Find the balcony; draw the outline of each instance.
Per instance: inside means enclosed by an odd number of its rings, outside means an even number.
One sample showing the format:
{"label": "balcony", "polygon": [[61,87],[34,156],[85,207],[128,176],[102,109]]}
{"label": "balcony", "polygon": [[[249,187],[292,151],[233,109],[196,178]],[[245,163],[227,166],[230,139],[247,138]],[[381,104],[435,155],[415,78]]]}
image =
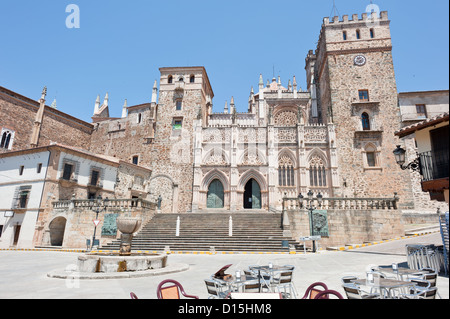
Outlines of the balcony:
{"label": "balcony", "polygon": [[419,154],[420,160],[420,167],[422,178],[422,185],[423,191],[441,191],[445,188],[449,188],[449,149],[445,150],[441,150],[437,152],[426,152]]}

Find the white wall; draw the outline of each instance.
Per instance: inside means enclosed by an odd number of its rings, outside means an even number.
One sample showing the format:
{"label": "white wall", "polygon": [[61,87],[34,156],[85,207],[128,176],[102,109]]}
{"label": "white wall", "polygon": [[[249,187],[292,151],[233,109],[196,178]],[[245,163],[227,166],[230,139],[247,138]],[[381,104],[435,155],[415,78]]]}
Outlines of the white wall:
{"label": "white wall", "polygon": [[[8,248],[13,244],[15,227],[20,224],[21,228],[17,248],[31,248],[43,190],[45,177],[46,177],[49,157],[49,151],[39,152],[40,153],[19,155],[0,159],[0,225],[3,225],[3,230],[0,239],[0,248]],[[15,202],[14,196],[17,195],[17,189],[22,186],[31,186],[29,197],[26,210],[21,210],[15,211],[14,217],[5,217],[5,212],[11,212]],[[37,172],[38,163],[42,164],[41,173]],[[20,166],[24,166],[23,175],[19,174]]]}

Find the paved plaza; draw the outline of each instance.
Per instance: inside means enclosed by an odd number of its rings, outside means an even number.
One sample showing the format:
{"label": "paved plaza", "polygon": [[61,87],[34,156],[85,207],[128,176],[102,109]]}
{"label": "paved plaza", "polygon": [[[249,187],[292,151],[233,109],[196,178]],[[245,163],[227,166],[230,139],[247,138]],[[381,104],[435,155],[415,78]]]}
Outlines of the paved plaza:
{"label": "paved plaza", "polygon": [[[45,251],[0,251],[0,298],[5,299],[23,298],[28,299],[129,299],[129,293],[134,292],[140,299],[156,299],[156,289],[159,283],[165,279],[175,279],[183,285],[187,293],[199,296],[202,299],[207,299],[208,295],[203,280],[208,278],[225,264],[232,264],[227,273],[233,274],[237,270],[245,269],[250,265],[271,263],[282,265],[295,265],[294,281],[298,294],[302,296],[307,288],[311,283],[320,281],[326,283],[329,288],[344,293],[340,281],[341,277],[349,275],[365,276],[365,271],[372,265],[390,265],[394,263],[406,263],[405,245],[411,243],[427,243],[442,244],[441,238],[439,233],[393,241],[345,251],[321,251],[316,254],[309,253],[305,255],[300,252],[294,255],[282,254],[219,254],[214,255],[200,254],[175,254],[169,256],[169,263],[180,263],[189,265],[189,270],[172,274],[140,278],[95,280],[81,280],[57,279],[47,277],[47,273],[57,270],[69,269],[74,266],[80,253]],[[448,277],[439,276],[437,283],[439,293],[443,299],[449,299],[449,281]]]}

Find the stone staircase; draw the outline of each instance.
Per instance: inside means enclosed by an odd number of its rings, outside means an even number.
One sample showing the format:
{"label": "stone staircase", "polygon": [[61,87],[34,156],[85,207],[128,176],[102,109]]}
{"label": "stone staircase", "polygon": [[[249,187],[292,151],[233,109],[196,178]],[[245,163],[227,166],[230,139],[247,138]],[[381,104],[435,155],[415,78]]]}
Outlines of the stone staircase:
{"label": "stone staircase", "polygon": [[[247,213],[221,213],[211,212],[205,213],[175,214],[157,214],[134,238],[132,244],[132,250],[155,251],[164,251],[168,245],[171,251],[210,251],[213,245],[216,252],[289,252],[289,245],[294,245],[298,250],[303,248],[291,238],[283,237],[283,232],[281,226],[281,215],[262,211]],[[118,250],[120,241],[117,240],[101,248],[101,250]],[[232,215],[233,226],[232,237],[229,236],[229,219]],[[176,236],[177,217],[180,217],[180,227],[179,236]]]}

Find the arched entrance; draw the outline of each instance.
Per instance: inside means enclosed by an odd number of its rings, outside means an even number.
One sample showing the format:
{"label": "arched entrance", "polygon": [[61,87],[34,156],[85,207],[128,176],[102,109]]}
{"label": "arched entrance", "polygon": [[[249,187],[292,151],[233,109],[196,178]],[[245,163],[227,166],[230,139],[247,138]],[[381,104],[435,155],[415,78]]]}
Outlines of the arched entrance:
{"label": "arched entrance", "polygon": [[50,234],[50,244],[53,246],[61,246],[63,245],[63,241],[66,223],[66,219],[63,217],[57,217],[51,222],[49,226]]}
{"label": "arched entrance", "polygon": [[244,193],[244,209],[261,209],[261,191],[260,186],[256,180],[252,179],[250,179],[245,186]]}
{"label": "arched entrance", "polygon": [[214,179],[210,184],[208,189],[207,200],[207,208],[224,208],[224,188],[222,183],[217,179]]}

